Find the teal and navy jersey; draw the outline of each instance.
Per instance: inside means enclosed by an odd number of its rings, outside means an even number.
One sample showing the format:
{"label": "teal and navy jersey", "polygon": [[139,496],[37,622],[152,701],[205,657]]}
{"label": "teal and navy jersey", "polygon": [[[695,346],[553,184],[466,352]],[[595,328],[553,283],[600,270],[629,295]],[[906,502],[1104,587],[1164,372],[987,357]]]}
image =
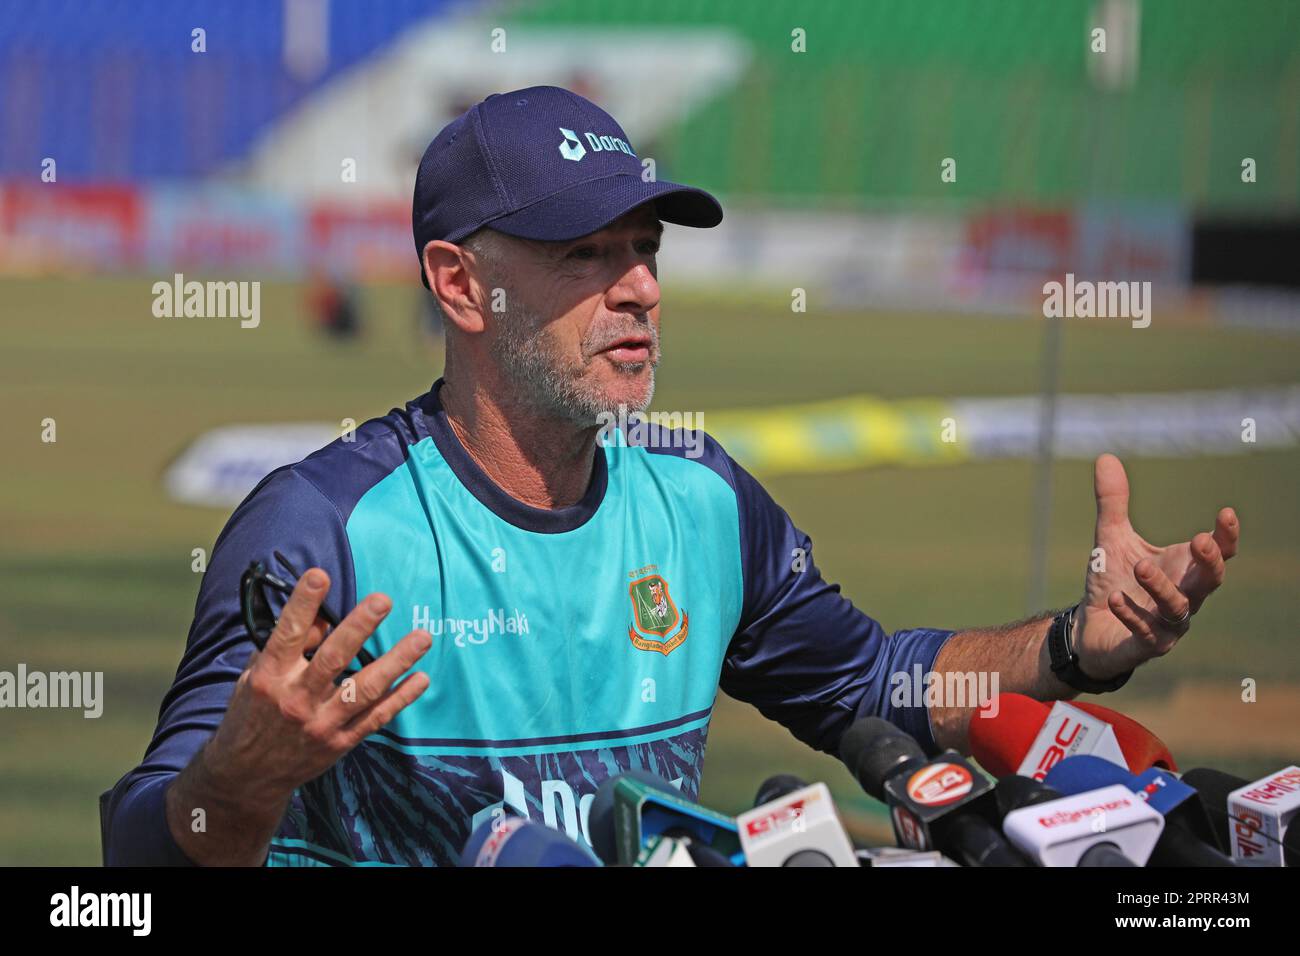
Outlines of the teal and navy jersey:
{"label": "teal and navy jersey", "polygon": [[281,552],[298,568],[322,566],[332,579],[327,605],[341,617],[372,591],[389,595],[393,609],[365,646],[376,657],[417,627],[433,634],[433,646],[417,666],[431,678],[425,694],[320,777],[298,788],[270,849],[270,865],[452,864],[477,823],[503,808],[558,828],[585,845],[589,804],[602,781],[630,768],[647,768],[697,798],[710,715],[719,686],[819,750],[834,752],[843,731],[859,716],[882,715],[931,748],[932,733],[925,707],[891,707],[890,674],[930,669],[950,630],[916,629],[888,633],[823,579],[812,559],[811,543],[761,486],[705,434],[697,446],[670,430],[628,429],[597,447],[591,483],[581,502],[551,511],[522,504],[490,480],[459,443],[438,400],[439,381],[430,392],[262,481],[234,513],[217,541],[201,586],[187,647],[145,758],[115,788],[110,799],[109,862],[131,864],[186,863],[164,820],[164,789],[216,729],[253,648],[241,620],[237,582],[248,563]]}

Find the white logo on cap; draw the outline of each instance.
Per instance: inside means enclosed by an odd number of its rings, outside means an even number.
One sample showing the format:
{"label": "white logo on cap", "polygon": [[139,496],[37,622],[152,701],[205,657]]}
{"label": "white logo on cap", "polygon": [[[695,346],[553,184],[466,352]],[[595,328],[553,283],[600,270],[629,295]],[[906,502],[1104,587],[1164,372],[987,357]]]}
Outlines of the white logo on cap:
{"label": "white logo on cap", "polygon": [[559,128],[566,140],[557,147],[564,158],[573,161],[580,161],[586,154],[586,149],[582,144],[577,135],[571,129]]}

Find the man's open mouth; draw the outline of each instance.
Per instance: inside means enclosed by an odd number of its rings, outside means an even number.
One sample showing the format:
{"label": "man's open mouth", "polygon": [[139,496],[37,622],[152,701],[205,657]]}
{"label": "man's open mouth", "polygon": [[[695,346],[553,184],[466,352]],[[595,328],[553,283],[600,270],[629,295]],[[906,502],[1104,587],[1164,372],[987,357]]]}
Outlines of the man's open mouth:
{"label": "man's open mouth", "polygon": [[650,336],[630,336],[619,339],[612,343],[601,351],[614,361],[622,363],[635,363],[648,361],[651,353],[652,340]]}

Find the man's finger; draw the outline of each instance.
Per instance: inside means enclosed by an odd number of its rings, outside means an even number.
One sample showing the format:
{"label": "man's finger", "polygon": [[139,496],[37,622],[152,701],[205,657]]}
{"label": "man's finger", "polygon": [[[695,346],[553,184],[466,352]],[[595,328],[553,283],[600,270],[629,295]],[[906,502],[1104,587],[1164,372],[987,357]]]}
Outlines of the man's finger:
{"label": "man's finger", "polygon": [[432,637],[427,631],[417,630],[409,633],[390,650],[364,668],[352,679],[352,695],[336,693],[329,704],[330,718],[342,724],[354,719],[359,712],[364,712],[385,696],[394,681],[416,664],[432,646]]}
{"label": "man's finger", "polygon": [[1237,552],[1240,534],[1240,523],[1233,508],[1225,507],[1218,512],[1213,537],[1221,552],[1224,560],[1232,558]]}
{"label": "man's finger", "polygon": [[328,592],[330,584],[329,577],[321,568],[310,568],[295,585],[265,646],[265,657],[274,662],[277,667],[287,669],[301,661],[322,602]]}
{"label": "man's finger", "polygon": [[403,709],[420,697],[429,686],[430,682],[428,675],[422,671],[410,675],[369,710],[357,716],[347,727],[345,731],[351,739],[353,747],[386,725]]}
{"label": "man's finger", "polygon": [[1147,658],[1164,655],[1177,643],[1177,638],[1159,634],[1158,620],[1153,612],[1137,604],[1135,600],[1123,591],[1115,591],[1108,595],[1107,604],[1109,609],[1132,634],[1143,648],[1143,655]]}
{"label": "man's finger", "polygon": [[1169,623],[1179,621],[1192,612],[1191,603],[1187,596],[1180,591],[1163,571],[1151,561],[1143,559],[1135,568],[1135,577],[1138,582],[1156,602],[1159,623],[1166,630],[1179,636],[1186,631],[1186,623],[1175,624]]}
{"label": "man's finger", "polygon": [[1128,526],[1129,485],[1125,470],[1119,459],[1111,454],[1103,454],[1097,458],[1094,467],[1094,489],[1097,507],[1097,528],[1113,526]]}
{"label": "man's finger", "polygon": [[333,691],[333,682],[353,659],[391,609],[391,600],[385,595],[376,593],[370,595],[358,604],[339,624],[317,650],[303,678],[304,687],[322,696]]}
{"label": "man's finger", "polygon": [[1189,544],[1193,565],[1184,579],[1183,588],[1192,602],[1192,610],[1194,614],[1206,598],[1223,583],[1225,572],[1224,559],[1218,544],[1211,534],[1203,532],[1196,535]]}

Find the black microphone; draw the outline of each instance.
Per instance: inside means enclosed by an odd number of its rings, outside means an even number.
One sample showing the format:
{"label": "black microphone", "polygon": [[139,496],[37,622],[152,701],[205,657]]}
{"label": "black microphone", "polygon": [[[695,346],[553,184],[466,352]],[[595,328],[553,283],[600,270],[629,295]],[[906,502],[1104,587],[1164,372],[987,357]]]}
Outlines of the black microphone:
{"label": "black microphone", "polygon": [[808,786],[806,782],[796,776],[787,774],[781,774],[770,777],[761,784],[754,799],[753,807],[758,807],[791,794]]}
{"label": "black microphone", "polygon": [[930,760],[916,741],[894,725],[877,717],[856,721],[842,737],[839,756],[867,793],[888,803],[899,844],[916,850],[936,849],[968,866],[1029,866],[1028,861],[1002,836],[988,818],[996,813],[992,795],[993,785],[957,752],[949,750]]}
{"label": "black microphone", "polygon": [[1285,860],[1287,866],[1300,866],[1300,825],[1289,827],[1282,841]]}
{"label": "black microphone", "polygon": [[1181,774],[1182,781],[1195,790],[1202,806],[1210,815],[1216,841],[1222,851],[1230,852],[1232,819],[1228,809],[1228,798],[1230,793],[1250,782],[1231,774],[1211,768],[1194,768]]}

